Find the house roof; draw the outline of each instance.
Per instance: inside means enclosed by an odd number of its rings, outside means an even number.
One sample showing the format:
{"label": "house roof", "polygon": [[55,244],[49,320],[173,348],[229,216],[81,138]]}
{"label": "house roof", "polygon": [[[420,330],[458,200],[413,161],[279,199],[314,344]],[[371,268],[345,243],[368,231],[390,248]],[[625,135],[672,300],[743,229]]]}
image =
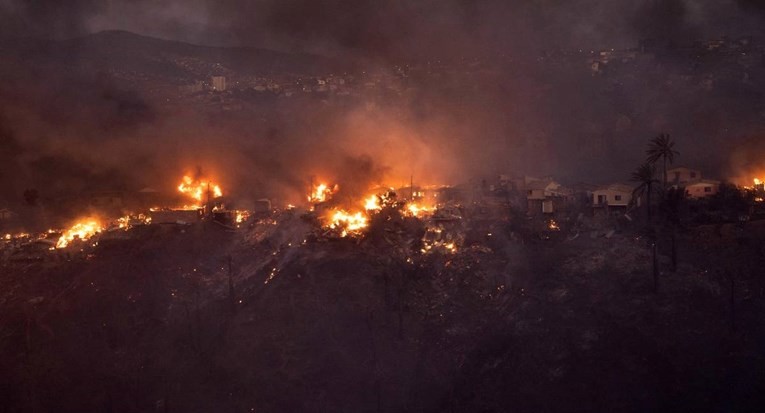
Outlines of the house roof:
{"label": "house roof", "polygon": [[686,187],[698,185],[720,185],[720,181],[704,179],[696,181],[692,182],[691,182],[685,185]]}
{"label": "house roof", "polygon": [[634,186],[628,184],[618,183],[611,184],[602,186],[597,189],[599,191],[610,191],[630,193],[634,192]]}
{"label": "house roof", "polygon": [[541,180],[539,181],[533,181],[527,184],[526,188],[531,190],[538,189],[546,190],[551,185],[555,185],[553,186],[557,187],[561,186],[557,183],[553,181],[547,180]]}
{"label": "house roof", "polygon": [[683,166],[678,166],[668,169],[667,172],[669,173],[673,171],[677,171],[681,170],[688,171],[692,171],[699,172],[700,170],[698,169],[690,168]]}

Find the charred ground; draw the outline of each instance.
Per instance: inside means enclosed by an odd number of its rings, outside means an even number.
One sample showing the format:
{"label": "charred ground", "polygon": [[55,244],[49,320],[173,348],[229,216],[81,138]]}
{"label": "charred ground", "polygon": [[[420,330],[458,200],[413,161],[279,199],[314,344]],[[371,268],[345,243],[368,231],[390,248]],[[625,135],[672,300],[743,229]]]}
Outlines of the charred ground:
{"label": "charred ground", "polygon": [[[491,234],[469,240],[457,253],[418,253],[424,223],[414,218],[391,217],[372,224],[367,238],[331,240],[311,236],[311,225],[294,213],[284,212],[234,233],[210,222],[189,226],[149,226],[132,229],[129,239],[102,243],[86,252],[42,263],[5,262],[2,268],[2,330],[3,396],[7,410],[108,411],[511,411],[689,411],[750,410],[762,405],[762,301],[763,286],[755,270],[762,260],[762,222],[751,222],[745,232],[736,232],[732,224],[688,230],[680,236],[681,264],[675,274],[668,270],[669,258],[662,256],[659,294],[654,292],[649,241],[639,228],[623,224],[615,234],[596,221],[562,223],[560,232],[541,232],[523,219],[493,221]],[[708,252],[722,249],[737,253],[736,261]],[[464,228],[483,228],[484,222],[467,219]],[[735,319],[729,301],[731,284],[734,289]],[[720,262],[745,262],[734,269]]]}

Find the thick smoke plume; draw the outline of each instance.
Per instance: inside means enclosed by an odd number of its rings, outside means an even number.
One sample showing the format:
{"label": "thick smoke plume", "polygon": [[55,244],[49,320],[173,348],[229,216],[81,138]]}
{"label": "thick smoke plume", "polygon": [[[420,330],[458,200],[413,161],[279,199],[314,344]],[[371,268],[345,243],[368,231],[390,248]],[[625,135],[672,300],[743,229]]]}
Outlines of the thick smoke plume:
{"label": "thick smoke plume", "polygon": [[[69,193],[116,189],[173,188],[182,173],[200,168],[242,198],[274,197],[291,203],[303,199],[311,176],[338,183],[352,193],[377,184],[436,183],[456,183],[499,173],[549,174],[598,182],[622,180],[641,158],[645,140],[658,132],[671,132],[683,148],[683,162],[723,172],[728,158],[708,159],[722,145],[753,133],[752,126],[761,116],[757,102],[762,91],[728,88],[714,94],[698,91],[675,95],[665,87],[688,63],[671,59],[641,61],[636,71],[644,74],[612,85],[592,77],[583,57],[579,64],[559,67],[538,60],[549,52],[635,47],[650,39],[655,44],[688,44],[697,39],[762,33],[763,8],[753,1],[660,1],[618,2],[601,0],[508,2],[504,1],[420,0],[414,2],[271,0],[252,1],[68,2],[3,0],[0,4],[0,27],[5,54],[0,92],[0,139],[3,144],[1,194],[6,202],[21,202],[21,193],[32,187],[53,198]],[[115,81],[109,68],[85,71],[58,64],[61,45],[79,41],[69,38],[115,28],[194,43],[268,48],[328,55],[351,70],[392,73],[396,65],[459,62],[478,57],[486,69],[478,76],[443,75],[412,77],[402,95],[391,99],[363,96],[344,105],[328,105],[318,100],[278,100],[258,108],[257,115],[230,112],[207,112],[153,99],[144,89]],[[76,66],[79,57],[75,53],[68,61]]]}

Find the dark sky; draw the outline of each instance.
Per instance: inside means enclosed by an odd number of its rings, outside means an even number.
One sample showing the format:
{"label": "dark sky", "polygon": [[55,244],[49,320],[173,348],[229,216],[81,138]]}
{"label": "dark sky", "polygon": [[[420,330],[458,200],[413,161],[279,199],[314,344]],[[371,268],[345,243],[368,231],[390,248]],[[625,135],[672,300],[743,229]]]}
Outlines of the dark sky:
{"label": "dark sky", "polygon": [[387,58],[427,53],[445,55],[480,53],[489,54],[509,49],[540,48],[593,48],[631,46],[643,38],[666,38],[681,42],[700,37],[747,34],[761,31],[764,2],[757,0],[573,0],[531,0],[519,1],[485,0],[227,0],[0,0],[2,30],[5,35],[25,35],[64,38],[110,29],[120,29],[163,38],[210,45],[255,46],[286,50],[319,52],[327,54],[350,54]]}

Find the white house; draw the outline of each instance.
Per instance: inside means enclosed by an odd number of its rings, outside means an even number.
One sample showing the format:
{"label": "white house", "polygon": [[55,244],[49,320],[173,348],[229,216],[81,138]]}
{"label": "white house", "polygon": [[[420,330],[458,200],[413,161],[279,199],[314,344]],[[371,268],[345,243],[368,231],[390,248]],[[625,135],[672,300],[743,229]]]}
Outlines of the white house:
{"label": "white house", "polygon": [[678,185],[682,184],[701,180],[702,176],[701,171],[688,168],[684,167],[675,167],[677,168],[667,169],[667,182],[673,184]]}
{"label": "white house", "polygon": [[574,200],[573,191],[552,180],[546,179],[542,180],[532,181],[526,184],[526,189],[527,207],[529,212],[536,213],[540,212],[546,214],[550,214],[565,209],[567,204]]}
{"label": "white house", "polygon": [[612,185],[603,186],[596,189],[592,193],[592,203],[594,207],[620,207],[625,208],[631,204],[634,188],[628,185],[622,184],[610,184]]}
{"label": "white house", "polygon": [[699,181],[685,185],[685,190],[688,197],[694,199],[704,198],[715,194],[719,192],[720,185],[720,181],[708,180],[699,180]]}

